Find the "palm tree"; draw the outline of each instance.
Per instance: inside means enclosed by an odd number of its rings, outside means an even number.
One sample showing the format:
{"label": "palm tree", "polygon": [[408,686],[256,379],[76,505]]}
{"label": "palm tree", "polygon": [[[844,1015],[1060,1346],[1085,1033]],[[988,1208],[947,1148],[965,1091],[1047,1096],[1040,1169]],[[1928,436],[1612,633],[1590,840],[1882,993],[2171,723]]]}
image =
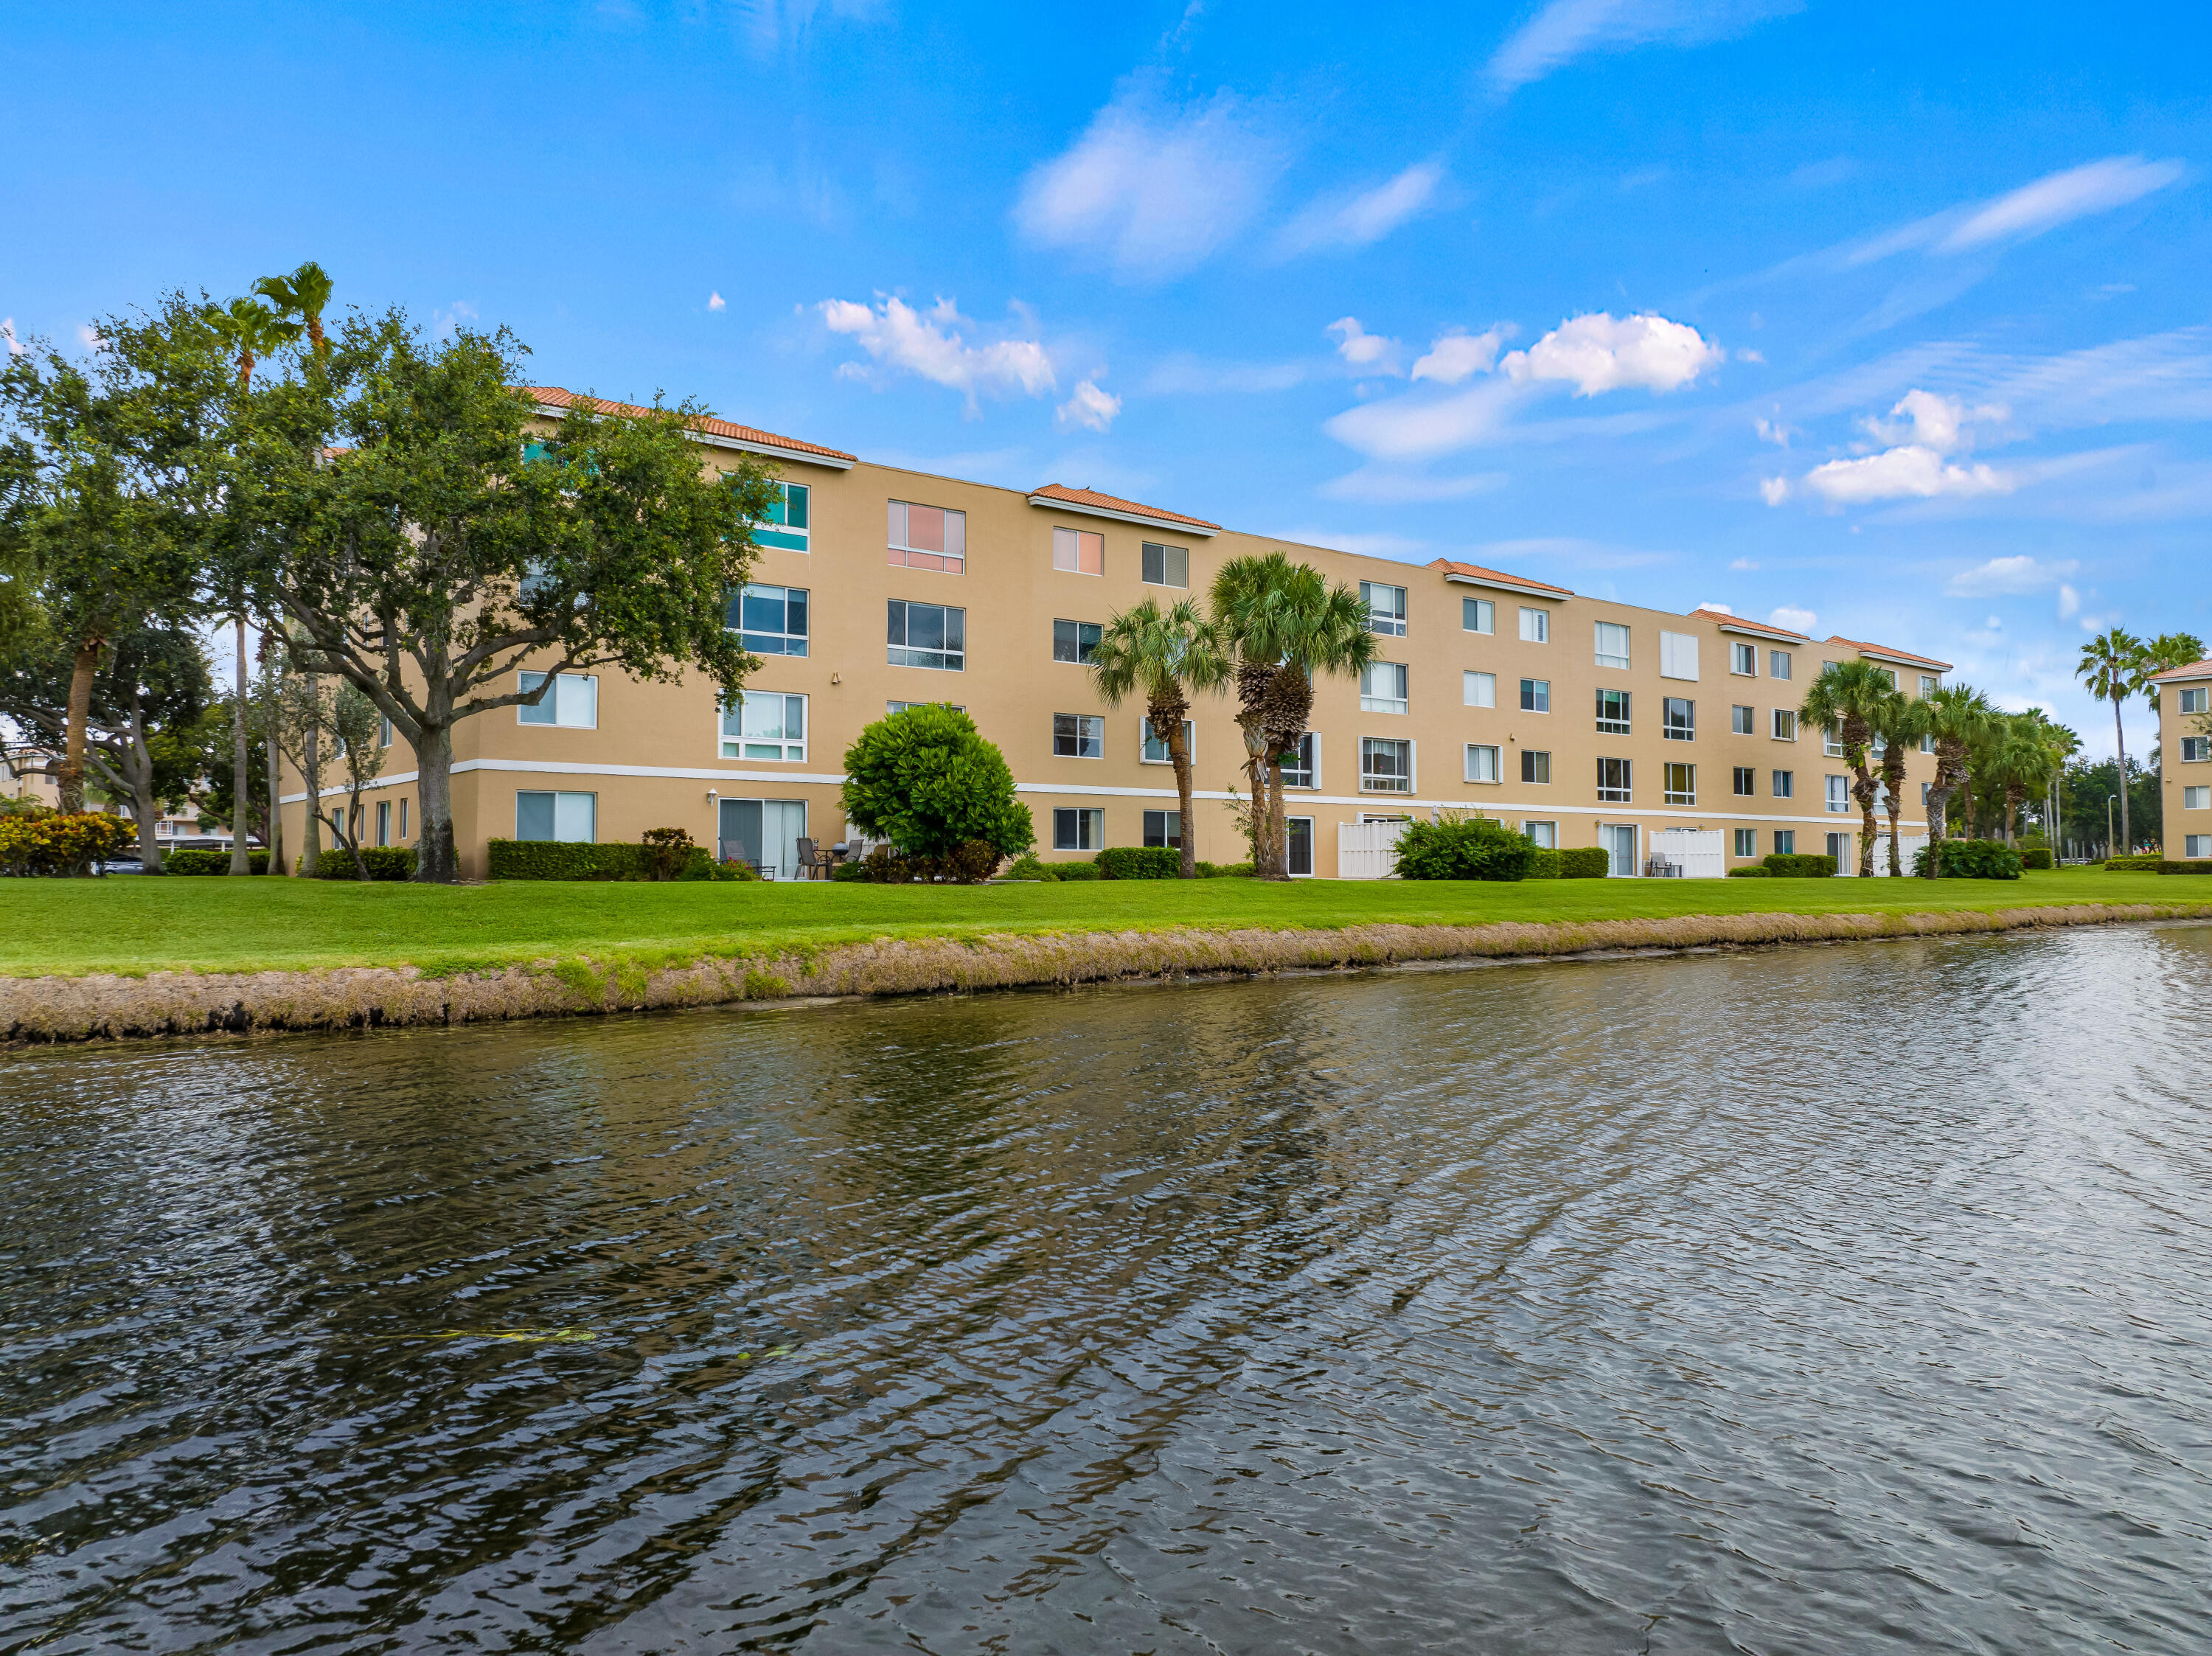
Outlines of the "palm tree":
{"label": "palm tree", "polygon": [[2045,788],[2059,761],[2052,737],[2055,730],[2038,710],[2008,717],[2004,721],[1990,761],[1992,779],[2002,790],[2003,800],[2003,833],[2008,844],[2014,843],[2017,810],[2031,793]]}
{"label": "palm tree", "polygon": [[1881,786],[1888,821],[1888,859],[1890,877],[1904,877],[1899,848],[1899,822],[1907,780],[1908,754],[1931,733],[1924,704],[1894,690],[1884,701],[1877,727],[1883,747],[1881,757]]}
{"label": "palm tree", "polygon": [[1181,877],[1195,877],[1195,825],[1191,756],[1184,727],[1190,710],[1190,692],[1217,690],[1231,676],[1228,661],[1196,603],[1186,598],[1164,610],[1150,597],[1130,610],[1115,614],[1106,625],[1090,663],[1096,688],[1108,707],[1116,707],[1132,693],[1144,695],[1150,729],[1166,745],[1175,772],[1180,804]]}
{"label": "palm tree", "polygon": [[1875,811],[1880,786],[1869,763],[1869,746],[1890,699],[1897,693],[1891,673],[1863,660],[1828,664],[1811,685],[1799,714],[1801,723],[1820,728],[1840,744],[1846,764],[1853,773],[1852,796],[1863,815],[1857,870],[1860,877],[1871,877],[1876,830]]}
{"label": "palm tree", "polygon": [[1933,738],[1936,763],[1936,777],[1929,794],[1926,810],[1929,840],[1929,878],[1936,877],[1937,848],[1946,836],[1948,804],[1970,776],[1969,751],[1984,740],[1996,712],[1982,693],[1963,684],[1945,685],[1922,699],[1920,705],[1926,733]]}
{"label": "palm tree", "polygon": [[288,276],[266,276],[254,282],[252,292],[268,300],[276,314],[296,329],[305,329],[313,356],[321,359],[327,347],[321,318],[334,288],[332,280],[319,264],[307,260]]}
{"label": "palm tree", "polygon": [[1367,608],[1352,587],[1330,586],[1318,572],[1278,552],[1236,558],[1223,566],[1212,585],[1211,602],[1216,634],[1235,660],[1239,722],[1247,749],[1246,771],[1251,784],[1255,871],[1267,879],[1287,879],[1283,857],[1285,826],[1280,774],[1280,761],[1297,753],[1310,714],[1315,674],[1357,674],[1377,659]]}
{"label": "palm tree", "polygon": [[2174,633],[2161,635],[2144,646],[2142,664],[2147,702],[2152,713],[2158,713],[2160,705],[2158,685],[2148,682],[2152,675],[2192,665],[2207,658],[2203,640],[2189,633]]}
{"label": "palm tree", "polygon": [[2115,626],[2082,646],[2075,674],[2096,696],[2111,701],[2113,707],[2118,768],[2122,850],[2132,850],[2133,841],[2130,819],[2122,707],[2125,699],[2144,688],[2144,660],[2146,647],[2142,641],[2123,629]]}

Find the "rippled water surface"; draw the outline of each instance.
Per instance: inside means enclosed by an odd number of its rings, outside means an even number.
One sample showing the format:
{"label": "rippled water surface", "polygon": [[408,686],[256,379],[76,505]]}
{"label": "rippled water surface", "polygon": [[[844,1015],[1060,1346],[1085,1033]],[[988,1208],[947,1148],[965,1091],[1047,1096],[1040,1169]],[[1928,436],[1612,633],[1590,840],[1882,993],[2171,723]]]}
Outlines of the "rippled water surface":
{"label": "rippled water surface", "polygon": [[0,1058],[0,1649],[181,1651],[1682,1652],[2205,1650],[2212,1619],[2212,931],[2167,928],[1661,960],[988,998]]}

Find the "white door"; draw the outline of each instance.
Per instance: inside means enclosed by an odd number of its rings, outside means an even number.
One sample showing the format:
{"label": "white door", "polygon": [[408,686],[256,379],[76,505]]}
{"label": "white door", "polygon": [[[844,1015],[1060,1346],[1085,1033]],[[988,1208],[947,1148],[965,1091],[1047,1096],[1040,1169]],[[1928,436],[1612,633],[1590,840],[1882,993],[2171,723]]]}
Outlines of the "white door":
{"label": "white door", "polygon": [[1340,879],[1380,879],[1392,877],[1395,865],[1395,845],[1406,825],[1403,818],[1340,824],[1338,837]]}
{"label": "white door", "polygon": [[1726,860],[1723,831],[1672,828],[1656,831],[1651,837],[1651,852],[1654,858],[1663,856],[1681,870],[1680,878],[1722,878],[1726,875]]}
{"label": "white door", "polygon": [[1600,845],[1607,851],[1609,860],[1609,877],[1636,877],[1640,872],[1638,854],[1638,829],[1634,825],[1600,824]]}

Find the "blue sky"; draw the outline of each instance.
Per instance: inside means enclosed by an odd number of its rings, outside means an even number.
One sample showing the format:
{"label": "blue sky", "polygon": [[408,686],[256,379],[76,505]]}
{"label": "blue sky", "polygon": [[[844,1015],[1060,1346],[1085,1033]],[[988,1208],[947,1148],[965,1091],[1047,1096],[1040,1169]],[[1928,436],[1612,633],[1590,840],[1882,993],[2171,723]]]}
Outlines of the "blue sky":
{"label": "blue sky", "polygon": [[227,294],[312,256],[334,272],[342,302],[404,306],[428,326],[506,324],[532,347],[535,378],[630,400],[693,397],[724,415],[884,460],[1011,485],[1089,485],[1264,532],[1410,560],[1457,555],[1658,608],[1698,604],[1938,655],[2012,705],[2045,704],[2109,754],[2112,721],[2070,680],[2087,628],[2212,632],[2211,82],[2201,8],[1845,4],[1814,0],[1574,0],[1369,14],[1279,3],[1057,8],[538,0],[529,5],[12,9],[0,46],[9,233],[0,240],[0,312],[16,335],[73,339],[88,318],[178,284]]}

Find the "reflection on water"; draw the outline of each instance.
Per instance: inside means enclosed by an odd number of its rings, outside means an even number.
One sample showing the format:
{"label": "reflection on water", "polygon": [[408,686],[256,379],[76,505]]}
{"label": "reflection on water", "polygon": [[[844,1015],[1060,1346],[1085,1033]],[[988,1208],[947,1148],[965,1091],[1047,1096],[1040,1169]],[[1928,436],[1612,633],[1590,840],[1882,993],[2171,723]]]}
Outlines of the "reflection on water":
{"label": "reflection on water", "polygon": [[138,1050],[25,1053],[0,1063],[0,1649],[1571,1652],[2197,1649],[2212,1617],[2211,931],[2168,928],[1656,961],[931,1001]]}

